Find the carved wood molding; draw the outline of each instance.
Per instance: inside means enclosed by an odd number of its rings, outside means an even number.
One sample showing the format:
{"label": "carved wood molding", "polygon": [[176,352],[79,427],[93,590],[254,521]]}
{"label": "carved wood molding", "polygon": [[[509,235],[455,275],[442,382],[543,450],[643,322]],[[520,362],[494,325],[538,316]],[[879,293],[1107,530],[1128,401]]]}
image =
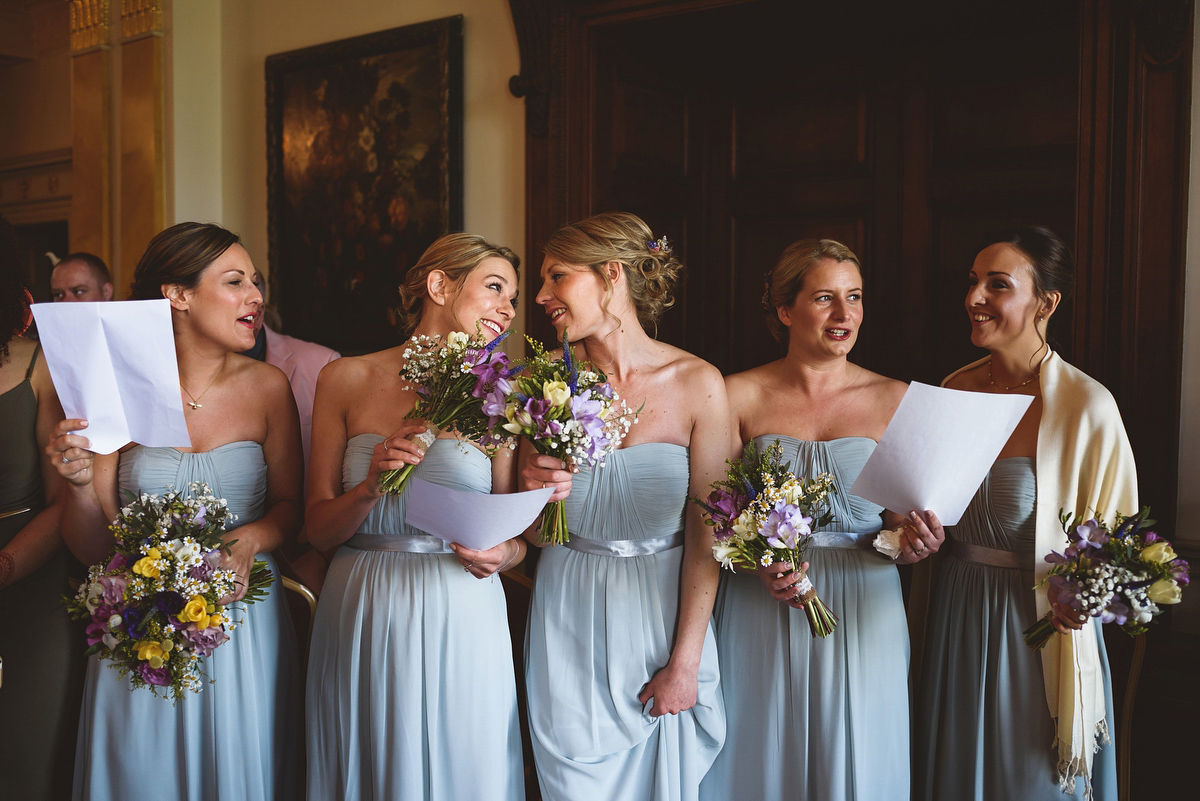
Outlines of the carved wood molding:
{"label": "carved wood molding", "polygon": [[1191,15],[1192,11],[1192,0],[1142,0],[1138,5],[1136,28],[1142,56],[1147,63],[1160,66],[1169,65],[1180,57],[1192,35]]}
{"label": "carved wood molding", "polygon": [[108,45],[111,20],[111,10],[109,0],[70,0],[69,6],[70,16],[70,50],[74,53]]}
{"label": "carved wood molding", "polygon": [[120,33],[122,40],[143,36],[149,34],[161,34],[162,24],[162,0],[122,0],[120,19]]}

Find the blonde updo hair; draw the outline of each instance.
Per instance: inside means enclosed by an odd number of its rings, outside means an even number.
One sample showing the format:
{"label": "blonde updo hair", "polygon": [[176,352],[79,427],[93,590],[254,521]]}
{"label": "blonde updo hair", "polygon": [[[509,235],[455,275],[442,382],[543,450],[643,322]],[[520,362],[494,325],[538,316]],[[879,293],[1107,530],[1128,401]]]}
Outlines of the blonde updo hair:
{"label": "blonde updo hair", "polygon": [[463,233],[453,233],[441,237],[431,244],[416,263],[409,270],[399,288],[400,299],[399,320],[401,332],[406,338],[415,329],[423,312],[424,301],[428,297],[427,278],[431,271],[441,270],[453,286],[458,286],[485,259],[492,257],[502,258],[510,263],[519,276],[520,259],[510,248],[492,244],[479,235]]}
{"label": "blonde updo hair", "polygon": [[861,271],[861,263],[856,255],[845,245],[830,239],[802,239],[791,244],[785,249],[776,265],[767,275],[763,304],[765,320],[772,336],[780,343],[787,343],[789,329],[779,319],[778,308],[791,306],[802,289],[808,272],[823,259],[831,259],[837,262],[852,262]]}
{"label": "blonde updo hair", "polygon": [[[624,266],[630,295],[640,323],[646,331],[652,331],[663,311],[675,304],[673,291],[683,265],[674,255],[665,237],[656,240],[647,224],[634,214],[619,212],[599,214],[581,221],[563,226],[550,237],[543,248],[544,253],[567,264],[587,266],[603,279],[611,293],[612,283],[602,265],[617,261]],[[604,305],[607,313],[607,299]]]}

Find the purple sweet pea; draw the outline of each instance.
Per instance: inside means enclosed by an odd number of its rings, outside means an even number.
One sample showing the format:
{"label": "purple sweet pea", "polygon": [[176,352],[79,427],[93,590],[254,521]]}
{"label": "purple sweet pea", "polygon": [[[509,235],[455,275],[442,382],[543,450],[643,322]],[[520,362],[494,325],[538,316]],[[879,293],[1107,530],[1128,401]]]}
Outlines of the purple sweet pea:
{"label": "purple sweet pea", "polygon": [[106,566],[104,570],[105,573],[113,573],[125,569],[128,565],[127,561],[124,555],[120,553],[115,553]]}
{"label": "purple sweet pea", "polygon": [[1097,616],[1101,623],[1105,624],[1114,622],[1120,625],[1125,625],[1129,617],[1131,611],[1129,607],[1117,600],[1114,598],[1106,608]]}
{"label": "purple sweet pea", "polygon": [[1148,545],[1160,539],[1160,538],[1155,532],[1151,531],[1144,534],[1144,541],[1146,545]]}
{"label": "purple sweet pea", "polygon": [[207,521],[206,515],[207,511],[207,505],[202,504],[190,522],[194,525],[202,527],[206,525]]}
{"label": "purple sweet pea", "polygon": [[803,514],[799,508],[784,501],[778,501],[775,505],[774,509],[768,516],[762,534],[767,543],[776,548],[795,549],[800,538],[811,533],[811,525],[812,518]]}
{"label": "purple sweet pea", "polygon": [[160,686],[166,686],[170,684],[170,670],[165,666],[157,669],[151,668],[148,662],[141,662],[137,668],[139,676],[148,684]]}
{"label": "purple sweet pea", "polygon": [[85,634],[88,646],[94,645],[102,641],[104,635],[107,631],[107,618],[101,619],[94,617],[92,621],[88,623],[85,629]]}
{"label": "purple sweet pea", "polygon": [[222,627],[216,626],[198,630],[193,622],[184,631],[184,635],[198,655],[204,657],[210,656],[213,651],[229,639]]}
{"label": "purple sweet pea", "polygon": [[1096,519],[1092,518],[1081,525],[1075,528],[1075,533],[1078,538],[1078,543],[1081,548],[1099,548],[1109,540],[1109,535],[1105,532]]}

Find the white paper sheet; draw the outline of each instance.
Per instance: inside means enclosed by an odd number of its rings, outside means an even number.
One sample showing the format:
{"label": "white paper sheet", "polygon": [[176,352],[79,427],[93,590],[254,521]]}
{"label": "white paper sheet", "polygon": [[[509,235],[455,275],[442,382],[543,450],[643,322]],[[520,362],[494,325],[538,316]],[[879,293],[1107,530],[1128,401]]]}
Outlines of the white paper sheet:
{"label": "white paper sheet", "polygon": [[151,447],[191,447],[183,410],[168,300],[141,301],[40,303],[32,306],[47,363],[66,417],[87,419],[89,426],[79,433],[89,438],[93,452],[107,454],[133,441]]}
{"label": "white paper sheet", "polygon": [[553,488],[506,494],[488,494],[457,490],[430,483],[414,477],[408,483],[404,491],[407,505],[406,524],[430,533],[448,542],[452,542],[477,550],[487,550],[519,534],[534,521],[553,493]]}
{"label": "white paper sheet", "polygon": [[944,526],[956,524],[1033,399],[1030,395],[971,392],[941,388],[912,382],[879,443],[849,492],[904,515],[913,510],[932,510]]}

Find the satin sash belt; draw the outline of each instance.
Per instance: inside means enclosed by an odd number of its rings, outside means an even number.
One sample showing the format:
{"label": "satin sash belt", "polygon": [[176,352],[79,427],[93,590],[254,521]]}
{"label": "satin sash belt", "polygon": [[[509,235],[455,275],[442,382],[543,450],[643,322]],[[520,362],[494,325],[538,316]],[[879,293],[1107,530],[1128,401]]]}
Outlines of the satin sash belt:
{"label": "satin sash belt", "polygon": [[961,561],[971,562],[996,567],[1022,569],[1032,569],[1031,555],[970,544],[947,538],[945,542],[945,547],[950,554]]}
{"label": "satin sash belt", "polygon": [[819,531],[813,533],[810,545],[818,547],[850,549],[857,548],[872,548],[872,543],[878,532],[863,533],[853,532],[825,531]]}
{"label": "satin sash belt", "polygon": [[684,542],[684,533],[682,530],[672,534],[652,539],[604,541],[584,538],[572,533],[564,546],[572,550],[595,555],[615,557],[631,557],[652,555],[682,546]]}
{"label": "satin sash belt", "polygon": [[446,542],[437,537],[427,534],[410,534],[388,535],[359,532],[346,541],[345,546],[366,551],[379,551],[433,554],[453,553]]}
{"label": "satin sash belt", "polygon": [[1,512],[0,513],[0,519],[3,519],[20,515],[32,511],[32,507],[25,507],[23,508],[17,508]]}

